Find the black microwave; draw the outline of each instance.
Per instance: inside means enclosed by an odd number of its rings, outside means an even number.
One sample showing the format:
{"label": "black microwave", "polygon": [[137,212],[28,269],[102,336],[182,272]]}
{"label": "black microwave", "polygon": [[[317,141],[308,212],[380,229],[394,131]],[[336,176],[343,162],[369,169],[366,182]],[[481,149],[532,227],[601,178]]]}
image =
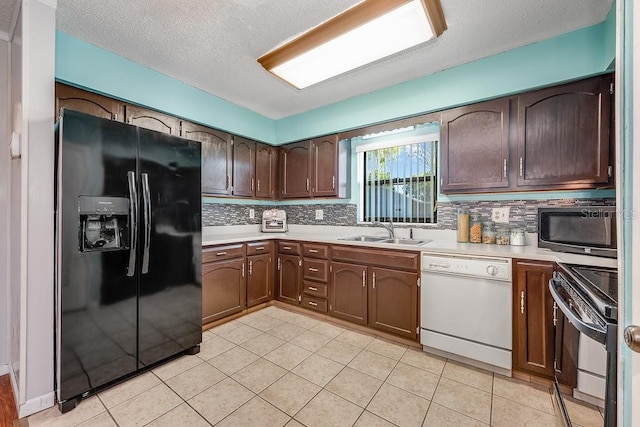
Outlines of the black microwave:
{"label": "black microwave", "polygon": [[580,207],[560,208],[538,208],[538,248],[548,248],[555,251],[583,254],[613,258],[617,258],[617,211],[615,206],[584,206]]}

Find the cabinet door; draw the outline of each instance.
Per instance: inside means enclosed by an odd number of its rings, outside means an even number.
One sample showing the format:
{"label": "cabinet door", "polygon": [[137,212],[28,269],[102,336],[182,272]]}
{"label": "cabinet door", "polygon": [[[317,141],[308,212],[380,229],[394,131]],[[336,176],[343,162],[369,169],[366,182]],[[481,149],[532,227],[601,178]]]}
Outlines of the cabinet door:
{"label": "cabinet door", "polygon": [[201,143],[202,174],[201,172],[202,192],[206,194],[217,195],[230,195],[232,158],[231,135],[227,133],[188,122],[182,121],[182,137],[202,142]]}
{"label": "cabinet door", "polygon": [[122,122],[124,121],[124,103],[93,93],[59,83],[56,83],[55,87],[56,103],[55,108],[56,114],[56,118],[61,115],[63,108],[81,112],[99,117]]}
{"label": "cabinet door", "polygon": [[259,198],[264,198],[273,199],[277,198],[278,164],[278,151],[276,147],[272,147],[265,144],[258,143],[256,147],[255,180],[255,196]]}
{"label": "cabinet door", "polygon": [[239,137],[234,137],[233,142],[233,189],[232,194],[238,196],[247,196],[254,197],[255,175],[255,142]]}
{"label": "cabinet door", "polygon": [[312,195],[315,197],[328,197],[337,196],[338,152],[338,137],[335,135],[317,139],[313,139],[312,144],[313,152],[312,156],[313,160],[313,174]]}
{"label": "cabinet door", "polygon": [[505,98],[471,105],[442,112],[441,143],[441,192],[446,193],[466,192],[505,188],[509,186],[508,173],[509,149],[509,99]]}
{"label": "cabinet door", "polygon": [[334,262],[331,264],[330,297],[329,315],[363,325],[367,325],[367,267],[343,263]]}
{"label": "cabinet door", "polygon": [[553,379],[554,371],[553,365],[554,353],[553,301],[548,287],[554,268],[554,263],[529,261],[515,261],[514,266],[514,310],[513,368]]}
{"label": "cabinet door", "polygon": [[152,130],[177,136],[179,136],[180,130],[180,121],[178,118],[161,113],[136,106],[127,104],[125,107],[125,122],[131,124],[144,128]]}
{"label": "cabinet door", "polygon": [[417,320],[418,300],[417,273],[405,272],[375,267],[369,267],[370,276],[369,281],[370,285],[369,296],[369,326],[410,339],[417,339]]}
{"label": "cabinet door", "polygon": [[203,265],[202,278],[203,299],[202,303],[203,317],[203,324],[208,323],[238,312],[242,311],[245,305],[245,299],[246,293],[245,289],[244,258],[231,259],[233,260],[220,261],[209,263]]}
{"label": "cabinet door", "polygon": [[271,262],[271,254],[264,254],[247,257],[248,270],[247,283],[247,308],[267,301],[271,298],[273,286]]}
{"label": "cabinet door", "polygon": [[517,182],[519,187],[566,188],[584,188],[605,186],[609,183],[610,149],[611,138],[610,133],[611,110],[610,77],[601,77],[577,83],[532,92],[518,96],[518,177]]}
{"label": "cabinet door", "polygon": [[297,305],[300,303],[300,292],[301,276],[300,257],[293,255],[279,255],[278,268],[278,299],[281,301]]}
{"label": "cabinet door", "polygon": [[282,198],[295,198],[310,197],[311,193],[311,184],[310,180],[311,176],[311,153],[309,140],[297,143],[291,144],[282,147],[282,166],[281,170],[282,176]]}

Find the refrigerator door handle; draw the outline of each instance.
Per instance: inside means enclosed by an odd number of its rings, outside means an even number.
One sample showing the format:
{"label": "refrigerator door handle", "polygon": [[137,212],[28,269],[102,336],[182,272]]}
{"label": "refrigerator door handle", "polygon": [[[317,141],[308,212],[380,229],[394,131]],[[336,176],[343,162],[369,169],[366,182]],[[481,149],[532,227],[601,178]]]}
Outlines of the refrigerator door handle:
{"label": "refrigerator door handle", "polygon": [[143,245],[143,254],[141,272],[143,274],[147,274],[149,267],[149,252],[150,246],[151,224],[151,202],[149,185],[147,173],[142,173],[141,176],[142,182],[143,204],[144,237]]}
{"label": "refrigerator door handle", "polygon": [[130,247],[129,262],[127,270],[127,276],[134,276],[135,272],[137,245],[137,238],[138,232],[137,228],[138,206],[138,196],[136,186],[136,181],[135,172],[128,170],[127,175],[129,191],[130,219]]}

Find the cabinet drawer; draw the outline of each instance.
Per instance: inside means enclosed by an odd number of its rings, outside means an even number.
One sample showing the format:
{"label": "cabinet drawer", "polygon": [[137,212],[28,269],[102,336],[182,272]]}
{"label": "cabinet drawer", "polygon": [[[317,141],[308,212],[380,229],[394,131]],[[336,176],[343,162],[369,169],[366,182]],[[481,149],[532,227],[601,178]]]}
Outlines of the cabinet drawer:
{"label": "cabinet drawer", "polygon": [[268,253],[270,252],[272,243],[268,241],[262,241],[258,242],[247,242],[247,256],[254,255],[258,255]]}
{"label": "cabinet drawer", "polygon": [[302,252],[304,257],[311,257],[316,258],[327,259],[328,255],[328,246],[324,245],[317,244],[303,243],[302,248]]}
{"label": "cabinet drawer", "polygon": [[279,241],[281,242],[278,242],[278,251],[279,253],[300,255],[299,254],[301,253],[300,243],[283,241]]}
{"label": "cabinet drawer", "polygon": [[344,246],[332,246],[332,259],[351,262],[363,265],[370,265],[390,267],[395,269],[399,269],[417,271],[418,267],[419,254],[411,252],[384,250],[376,250],[359,248]]}
{"label": "cabinet drawer", "polygon": [[306,279],[321,281],[326,283],[328,279],[328,272],[329,270],[328,261],[326,260],[303,258],[303,278]]}
{"label": "cabinet drawer", "polygon": [[304,281],[303,286],[303,292],[308,295],[313,297],[320,298],[327,298],[328,292],[328,285],[324,284],[313,282]]}
{"label": "cabinet drawer", "polygon": [[327,313],[327,300],[306,296],[308,295],[302,295],[302,306],[309,309],[324,313]]}
{"label": "cabinet drawer", "polygon": [[230,259],[244,256],[244,242],[239,244],[229,245],[210,247],[203,249],[202,258],[203,263],[211,262],[221,260]]}

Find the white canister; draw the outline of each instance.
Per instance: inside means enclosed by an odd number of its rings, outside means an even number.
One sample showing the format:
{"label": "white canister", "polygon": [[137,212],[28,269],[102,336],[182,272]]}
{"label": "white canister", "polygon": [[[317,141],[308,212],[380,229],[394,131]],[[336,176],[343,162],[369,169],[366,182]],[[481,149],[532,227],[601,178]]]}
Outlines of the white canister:
{"label": "white canister", "polygon": [[515,228],[511,230],[510,237],[510,244],[513,246],[524,246],[526,245],[525,238],[525,233],[524,229],[520,228]]}

